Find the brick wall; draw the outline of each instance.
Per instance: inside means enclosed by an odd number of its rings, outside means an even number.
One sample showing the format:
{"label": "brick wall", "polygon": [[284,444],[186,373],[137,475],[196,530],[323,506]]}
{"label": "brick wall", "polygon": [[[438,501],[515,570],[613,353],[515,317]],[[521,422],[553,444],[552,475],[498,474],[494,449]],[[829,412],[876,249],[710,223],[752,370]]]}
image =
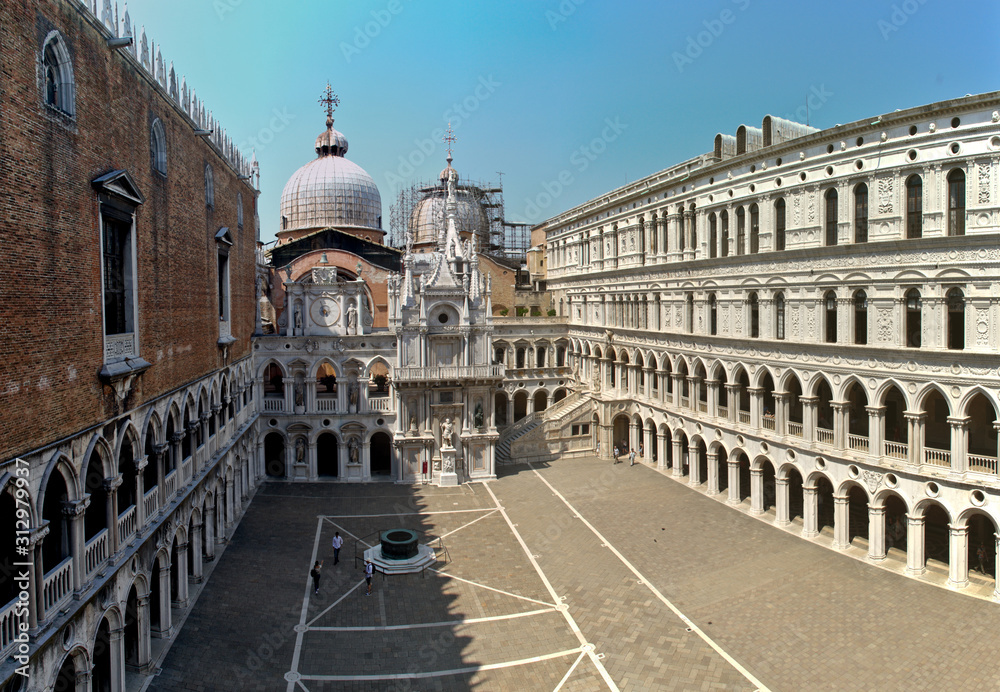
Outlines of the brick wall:
{"label": "brick wall", "polygon": [[[230,253],[232,333],[237,340],[228,350],[229,362],[248,354],[254,322],[254,192],[204,140],[194,136],[191,124],[125,52],[108,49],[104,36],[76,6],[61,0],[17,0],[0,4],[0,238],[4,240],[0,261],[0,461],[97,423],[225,365],[218,338],[216,230],[228,225],[235,244]],[[154,365],[139,378],[124,406],[98,378],[103,361],[100,243],[97,196],[90,181],[115,168],[127,170],[147,200],[136,212],[139,354]],[[39,66],[43,41],[52,29],[60,31],[70,52],[76,87],[75,117],[69,118],[44,105]],[[157,116],[164,122],[167,148],[167,176],[152,171],[150,149],[150,125]],[[215,204],[211,210],[205,206],[204,169],[207,162],[214,170]],[[242,193],[244,226],[237,229],[237,193]]]}

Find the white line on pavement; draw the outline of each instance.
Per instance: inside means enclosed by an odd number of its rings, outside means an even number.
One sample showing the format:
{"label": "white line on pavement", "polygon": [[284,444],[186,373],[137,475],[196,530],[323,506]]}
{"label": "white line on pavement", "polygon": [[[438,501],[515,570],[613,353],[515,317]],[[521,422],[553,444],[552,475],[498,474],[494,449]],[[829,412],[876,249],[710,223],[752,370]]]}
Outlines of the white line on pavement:
{"label": "white line on pavement", "polygon": [[372,518],[388,517],[419,516],[460,513],[483,512],[489,512],[496,511],[492,508],[484,508],[480,509],[468,509],[440,511],[418,512],[393,513],[377,514],[339,515],[321,515],[326,518],[339,519]]}
{"label": "white line on pavement", "polygon": [[342,626],[320,627],[310,627],[309,631],[342,632],[383,631],[389,631],[466,625],[494,621],[516,619],[541,614],[558,612],[554,607],[497,616],[425,623],[384,626]]}
{"label": "white line on pavement", "polygon": [[[307,573],[305,592],[299,624],[301,627],[297,628],[296,639],[290,671],[294,673],[298,671],[298,665],[302,647],[310,594],[312,586],[310,577]],[[318,517],[313,549],[310,567],[316,561],[318,553],[323,519]],[[294,692],[295,682],[290,681],[287,686],[287,692]]]}
{"label": "white line on pavement", "polygon": [[436,573],[441,576],[463,582],[475,586],[516,598],[531,602],[556,608],[557,604],[545,602],[505,591],[466,579],[432,568],[428,568],[428,570]]}
{"label": "white line on pavement", "polygon": [[580,653],[578,657],[560,681],[556,687],[553,692],[559,692],[559,691],[570,677],[579,664],[581,660],[585,657],[586,653],[585,651]]}
{"label": "white line on pavement", "polygon": [[580,519],[602,543],[606,545],[633,574],[668,608],[742,675],[756,687],[758,692],[769,692],[768,688],[723,649],[670,601],[625,558],[623,554],[619,551],[557,490],[530,463],[526,462],[534,473],[574,514],[578,515]]}

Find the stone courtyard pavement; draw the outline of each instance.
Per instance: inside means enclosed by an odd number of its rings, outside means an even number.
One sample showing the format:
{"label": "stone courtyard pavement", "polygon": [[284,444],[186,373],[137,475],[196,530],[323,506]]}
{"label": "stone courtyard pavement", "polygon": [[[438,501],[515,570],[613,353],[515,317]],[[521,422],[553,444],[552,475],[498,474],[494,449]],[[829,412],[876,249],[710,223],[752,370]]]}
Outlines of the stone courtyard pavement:
{"label": "stone courtyard pavement", "polygon": [[[1000,689],[1000,607],[879,569],[803,540],[716,502],[645,466],[568,459],[547,465],[504,467],[497,482],[452,488],[414,486],[268,483],[258,493],[148,688],[155,691],[196,690],[338,691],[343,690],[911,690]],[[441,561],[422,575],[375,577],[372,597],[366,596],[362,571],[354,559],[357,540],[375,541],[374,531],[402,526],[442,540]],[[320,594],[313,594],[307,575],[313,559],[325,559]],[[346,540],[339,565],[334,566],[330,540],[337,529]]]}

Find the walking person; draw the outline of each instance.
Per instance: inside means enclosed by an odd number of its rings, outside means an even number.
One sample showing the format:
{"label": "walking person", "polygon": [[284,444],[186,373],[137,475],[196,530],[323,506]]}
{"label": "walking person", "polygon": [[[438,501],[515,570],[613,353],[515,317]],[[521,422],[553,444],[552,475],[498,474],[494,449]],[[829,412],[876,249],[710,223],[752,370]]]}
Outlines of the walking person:
{"label": "walking person", "polygon": [[619,454],[619,449],[617,445],[615,445],[613,451],[613,459],[614,459],[613,463],[616,464],[618,463],[619,459],[618,460]]}
{"label": "walking person", "polygon": [[635,465],[635,461],[636,453],[634,448],[633,447],[630,451],[629,456],[630,462],[630,466],[634,466]]}
{"label": "walking person", "polygon": [[372,589],[372,578],[374,570],[374,567],[372,563],[369,559],[365,559],[365,577],[367,588],[366,596],[370,596]]}
{"label": "walking person", "polygon": [[644,458],[644,451],[643,446],[640,442],[638,453],[638,454],[640,458]]}
{"label": "walking person", "polygon": [[312,577],[314,588],[314,593],[317,594],[319,593],[319,589],[321,574],[322,561],[316,561],[313,568],[310,572],[310,576]]}
{"label": "walking person", "polygon": [[341,548],[343,544],[343,540],[338,531],[335,535],[332,540],[332,545],[334,553],[334,565],[339,564],[339,553]]}

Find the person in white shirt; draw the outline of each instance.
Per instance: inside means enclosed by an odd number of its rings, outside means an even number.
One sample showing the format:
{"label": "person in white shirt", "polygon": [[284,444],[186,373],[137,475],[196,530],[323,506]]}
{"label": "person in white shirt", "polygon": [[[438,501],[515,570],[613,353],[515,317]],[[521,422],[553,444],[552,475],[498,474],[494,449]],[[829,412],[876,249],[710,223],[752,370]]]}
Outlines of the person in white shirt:
{"label": "person in white shirt", "polygon": [[371,561],[366,559],[365,564],[365,578],[367,586],[367,590],[366,595],[371,595],[372,585],[372,578],[374,570],[374,567]]}
{"label": "person in white shirt", "polygon": [[334,565],[338,564],[339,560],[339,553],[341,548],[343,544],[343,540],[339,533],[339,531],[335,532],[335,536],[332,540],[332,545],[334,552]]}

